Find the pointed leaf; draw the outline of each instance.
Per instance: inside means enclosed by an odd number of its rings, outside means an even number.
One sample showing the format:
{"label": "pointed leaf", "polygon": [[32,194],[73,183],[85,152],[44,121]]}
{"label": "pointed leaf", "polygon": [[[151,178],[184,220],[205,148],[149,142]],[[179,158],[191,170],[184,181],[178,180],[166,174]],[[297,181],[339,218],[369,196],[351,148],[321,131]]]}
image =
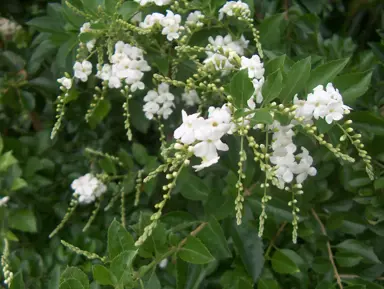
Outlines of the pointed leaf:
{"label": "pointed leaf", "polygon": [[281,274],[294,274],[300,272],[300,270],[297,263],[296,265],[294,261],[295,260],[293,260],[283,252],[281,250],[277,250],[274,254],[271,261],[273,270],[278,273]]}
{"label": "pointed leaf", "polygon": [[201,241],[195,237],[189,235],[185,244],[182,248],[179,253],[179,257],[183,260],[189,263],[198,264],[205,264],[213,261],[215,259],[214,258],[209,251]]}
{"label": "pointed leaf", "polygon": [[247,107],[247,101],[250,99],[254,92],[254,88],[252,83],[248,76],[248,72],[247,69],[243,69],[235,74],[232,78],[229,84],[225,86],[225,89],[228,94],[232,96],[233,100],[233,104],[238,108]]}
{"label": "pointed leaf", "polygon": [[336,246],[338,248],[349,252],[354,253],[363,257],[367,260],[368,260],[374,263],[380,263],[380,261],[374,252],[372,247],[368,246],[361,242],[357,240],[350,239],[344,241]]}
{"label": "pointed leaf", "polygon": [[262,87],[263,103],[267,104],[271,102],[273,100],[278,97],[282,89],[282,85],[283,79],[281,71],[278,69],[267,77],[266,81]]}
{"label": "pointed leaf", "polygon": [[[63,273],[62,272],[60,283],[60,289],[67,289],[71,288],[75,289],[79,288],[84,289],[89,289],[89,281],[87,276],[84,272],[79,269],[75,267],[67,267]],[[76,284],[76,286],[74,287],[70,287],[71,284]],[[63,287],[63,283],[67,283],[67,285]],[[79,286],[80,283],[81,287],[77,287]]]}
{"label": "pointed leaf", "polygon": [[133,250],[135,250],[134,241],[132,237],[125,229],[120,223],[115,220],[111,223],[111,224],[108,230],[108,251],[110,259],[112,259],[124,251]]}
{"label": "pointed leaf", "polygon": [[93,274],[93,278],[101,285],[112,285],[116,283],[117,282],[116,278],[112,273],[110,270],[103,266],[98,264],[97,264],[92,267]]}

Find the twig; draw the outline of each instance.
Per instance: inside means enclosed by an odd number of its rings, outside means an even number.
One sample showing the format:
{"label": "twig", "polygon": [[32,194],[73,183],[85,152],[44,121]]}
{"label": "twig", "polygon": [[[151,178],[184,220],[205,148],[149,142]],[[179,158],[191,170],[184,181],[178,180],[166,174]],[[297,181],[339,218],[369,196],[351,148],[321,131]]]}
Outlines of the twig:
{"label": "twig", "polygon": [[275,235],[272,239],[268,247],[264,256],[264,258],[267,258],[269,255],[270,251],[274,245],[275,242],[278,237],[283,231],[285,227],[287,224],[287,222],[283,222],[279,228]]}
{"label": "twig", "polygon": [[[343,279],[353,279],[362,278],[361,276],[352,274],[339,274],[340,278]],[[378,277],[377,276],[376,280],[384,280],[384,277],[380,277],[382,276]]]}
{"label": "twig", "polygon": [[[196,236],[207,224],[207,222],[204,222],[202,223],[194,230],[189,234],[192,236]],[[189,237],[187,237],[185,238],[181,241],[177,247],[177,251],[178,250],[187,242],[187,238]]]}
{"label": "twig", "polygon": [[[332,265],[335,277],[337,282],[340,289],[343,289],[343,287],[340,275],[339,275],[334,259],[330,243],[329,241],[326,242],[329,259]],[[324,225],[321,221],[315,210],[312,207],[311,211],[314,217],[320,226],[320,228],[322,232],[323,235],[327,236],[327,233]]]}

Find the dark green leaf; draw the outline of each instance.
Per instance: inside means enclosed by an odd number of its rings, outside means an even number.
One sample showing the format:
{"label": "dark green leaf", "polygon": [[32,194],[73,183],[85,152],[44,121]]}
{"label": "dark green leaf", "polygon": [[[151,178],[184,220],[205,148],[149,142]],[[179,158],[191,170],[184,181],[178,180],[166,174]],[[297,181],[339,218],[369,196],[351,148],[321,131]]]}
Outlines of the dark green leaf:
{"label": "dark green leaf", "polygon": [[10,228],[26,232],[34,233],[37,232],[36,218],[34,214],[31,210],[25,209],[16,209],[18,210],[13,210],[10,212],[9,219],[9,224]]}
{"label": "dark green leaf", "polygon": [[[84,289],[89,289],[89,281],[87,275],[82,271],[76,267],[67,267],[61,276],[60,287],[60,289],[68,289],[72,288],[75,289],[79,288]],[[68,283],[63,287],[62,287],[64,283]],[[76,285],[75,287],[71,287],[72,285]],[[82,286],[80,287],[77,286]]]}
{"label": "dark green leaf", "polygon": [[200,240],[195,237],[192,236],[188,236],[185,244],[179,252],[179,257],[183,260],[189,263],[196,264],[205,264],[213,261],[215,259],[214,258],[209,251]]}
{"label": "dark green leaf", "polygon": [[202,179],[191,173],[186,169],[184,169],[179,176],[178,179],[177,187],[181,194],[186,198],[191,200],[200,201],[198,200],[204,201],[208,198],[209,192],[210,190],[208,186],[204,183]]}
{"label": "dark green leaf", "polygon": [[254,114],[255,113],[251,120],[251,126],[253,126],[257,124],[272,124],[273,122],[273,118],[268,109],[264,108],[262,108],[254,110]]}
{"label": "dark green leaf", "polygon": [[201,241],[206,245],[208,249],[217,260],[231,257],[231,253],[228,247],[226,238],[220,224],[214,217],[210,217],[208,224],[200,231],[198,236]]}
{"label": "dark green leaf", "polygon": [[103,158],[99,160],[99,164],[102,169],[108,174],[112,174],[115,175],[117,171],[114,163],[111,159],[107,158]]}
{"label": "dark green leaf", "polygon": [[336,246],[336,248],[345,250],[346,251],[357,254],[374,263],[380,263],[380,261],[374,252],[372,247],[366,245],[360,241],[351,239],[342,242]]}
{"label": "dark green leaf", "polygon": [[98,265],[94,265],[92,270],[94,279],[101,285],[112,285],[116,283],[116,277],[105,267],[101,265],[97,264]]}
{"label": "dark green leaf", "polygon": [[247,101],[250,99],[254,92],[254,87],[251,81],[248,76],[248,69],[243,69],[235,74],[232,78],[229,84],[225,86],[225,89],[228,94],[232,96],[233,100],[233,104],[238,108],[242,108],[247,107]]}
{"label": "dark green leaf", "polygon": [[277,71],[278,70],[284,71],[284,64],[286,59],[286,55],[282,55],[277,57],[276,57],[268,61],[265,66],[265,75],[269,76],[271,74]]}
{"label": "dark green leaf", "polygon": [[283,83],[283,87],[279,97],[280,100],[285,103],[292,101],[295,94],[299,92],[304,88],[306,84],[310,74],[311,64],[311,57],[308,57],[295,63],[291,68],[288,73],[288,74]]}
{"label": "dark green leaf", "polygon": [[99,101],[92,115],[89,120],[89,122],[90,126],[94,128],[98,124],[107,116],[111,108],[110,100],[104,99],[100,101]]}
{"label": "dark green leaf", "polygon": [[10,289],[23,289],[25,288],[25,284],[23,278],[22,272],[19,272],[15,274],[11,283]]}
{"label": "dark green leaf", "polygon": [[138,143],[133,143],[132,146],[132,152],[133,156],[138,163],[142,165],[145,165],[147,162],[149,157],[146,149],[144,146]]}
{"label": "dark green leaf", "polygon": [[281,40],[281,34],[284,23],[284,15],[285,14],[281,13],[272,16],[263,20],[261,24],[258,29],[259,29],[260,35],[260,41],[262,44],[264,49],[265,48],[272,48],[277,47]]}
{"label": "dark green leaf", "polygon": [[120,223],[115,220],[114,219],[108,230],[108,251],[110,259],[112,259],[124,251],[133,250],[135,249],[134,242],[134,241],[132,237],[125,229]]}
{"label": "dark green leaf", "polygon": [[280,70],[277,70],[271,74],[267,77],[267,79],[262,88],[263,102],[263,103],[267,104],[271,102],[273,100],[278,97],[281,91],[282,87],[283,78],[281,73]]}
{"label": "dark green leaf", "polygon": [[271,262],[272,266],[272,267],[274,271],[280,274],[294,274],[300,272],[300,270],[297,264],[288,256],[282,251],[278,250],[273,254]]}
{"label": "dark green leaf", "polygon": [[118,12],[121,16],[122,14],[123,19],[127,21],[129,20],[134,16],[138,9],[139,5],[137,2],[131,1],[125,1],[121,6]]}
{"label": "dark green leaf", "polygon": [[17,163],[18,162],[16,158],[13,156],[12,151],[9,151],[4,154],[0,156],[0,172],[4,172],[5,171],[11,166]]}
{"label": "dark green leaf", "polygon": [[132,264],[137,254],[137,250],[133,251],[124,251],[113,259],[111,263],[110,270],[116,278],[119,285],[126,285],[130,283],[132,281],[133,277],[132,275],[133,271]]}
{"label": "dark green leaf", "polygon": [[309,91],[311,90],[318,85],[325,85],[332,81],[343,69],[349,61],[349,58],[347,58],[343,59],[333,60],[324,64],[320,65],[313,70],[311,71],[310,76],[307,83],[307,90]]}
{"label": "dark green leaf", "polygon": [[276,280],[270,279],[260,278],[258,282],[257,289],[279,289],[279,286]]}
{"label": "dark green leaf", "polygon": [[255,283],[259,277],[264,265],[263,248],[262,242],[258,235],[256,228],[247,224],[236,225],[234,222],[231,229],[231,234],[235,246],[243,263],[245,268],[250,276]]}
{"label": "dark green leaf", "polygon": [[358,264],[359,264],[362,259],[362,257],[356,254],[343,252],[337,252],[335,255],[335,259],[338,265],[342,267],[352,267],[357,265]]}

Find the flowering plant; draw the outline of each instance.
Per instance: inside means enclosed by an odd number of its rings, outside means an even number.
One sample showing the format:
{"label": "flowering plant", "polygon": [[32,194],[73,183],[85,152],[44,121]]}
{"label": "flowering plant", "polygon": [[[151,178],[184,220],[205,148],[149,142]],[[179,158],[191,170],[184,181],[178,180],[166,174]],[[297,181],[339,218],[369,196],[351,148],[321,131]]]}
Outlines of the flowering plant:
{"label": "flowering plant", "polygon": [[[73,52],[74,59],[62,57],[56,60],[60,93],[56,101],[56,119],[51,134],[51,140],[72,132],[68,123],[74,116],[79,123],[79,108],[91,94],[84,121],[97,131],[112,118],[107,137],[118,140],[110,149],[88,148],[84,151],[91,164],[87,172],[72,182],[72,198],[66,213],[49,237],[58,236],[78,209],[84,212],[95,206],[82,231],[91,229],[98,217],[109,221],[108,212],[121,219],[112,221],[108,231],[107,255],[92,253],[62,239],[63,246],[93,261],[93,280],[99,284],[122,288],[198,288],[204,278],[228,260],[233,260],[219,282],[225,288],[252,288],[256,282],[259,288],[279,288],[272,273],[293,275],[307,269],[303,257],[291,249],[300,248],[305,251],[315,228],[311,219],[320,226],[321,234],[328,235],[311,201],[329,201],[333,193],[326,179],[338,167],[346,170],[357,166],[360,174],[369,184],[376,179],[372,160],[363,143],[365,129],[353,126],[356,100],[367,92],[371,74],[365,74],[351,77],[343,72],[354,63],[349,56],[329,57],[326,41],[319,44],[325,57],[318,57],[310,51],[281,53],[277,48],[281,44],[271,36],[270,25],[281,30],[287,20],[283,14],[272,16],[259,23],[254,18],[257,9],[252,1],[145,1],[85,0],[81,1],[67,1],[58,8],[67,26],[63,32],[69,35],[60,45],[58,57],[64,54],[63,47]],[[61,275],[60,288],[89,288],[88,277],[79,269],[70,266]],[[273,244],[287,225],[292,230],[289,249],[276,249]],[[329,241],[327,241],[329,259],[338,287],[343,288]],[[340,254],[356,253],[354,239],[339,243]],[[36,18],[28,23],[54,39],[53,34]],[[379,260],[373,252],[364,257],[377,264]],[[309,273],[300,275],[299,282],[309,282]],[[272,240],[265,250],[261,240],[266,238]],[[112,208],[119,199],[119,214]],[[144,140],[142,134],[149,131],[149,140]],[[271,265],[263,270],[264,259]],[[352,92],[353,80],[359,84]],[[325,213],[332,209],[324,208]]]}

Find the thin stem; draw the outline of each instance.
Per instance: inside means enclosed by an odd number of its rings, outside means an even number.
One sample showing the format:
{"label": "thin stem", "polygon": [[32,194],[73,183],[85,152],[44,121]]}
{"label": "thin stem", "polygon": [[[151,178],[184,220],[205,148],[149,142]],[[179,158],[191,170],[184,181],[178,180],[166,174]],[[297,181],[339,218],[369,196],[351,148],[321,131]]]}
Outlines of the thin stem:
{"label": "thin stem", "polygon": [[[343,289],[343,287],[340,275],[339,274],[336,265],[334,261],[334,257],[332,251],[331,246],[329,241],[326,242],[326,243],[329,259],[332,265],[335,277],[337,282],[340,289]],[[327,236],[327,234],[326,229],[324,225],[321,221],[315,210],[312,207],[311,211],[314,217],[320,226],[320,228],[322,232],[323,235]]]}
{"label": "thin stem", "polygon": [[124,228],[126,228],[126,219],[125,202],[125,192],[123,187],[121,190],[121,223]]}
{"label": "thin stem", "polygon": [[285,227],[287,224],[287,222],[283,222],[281,226],[279,228],[275,235],[272,239],[268,247],[264,256],[265,259],[268,259],[271,249],[274,247],[274,244],[276,240],[283,231]]}

